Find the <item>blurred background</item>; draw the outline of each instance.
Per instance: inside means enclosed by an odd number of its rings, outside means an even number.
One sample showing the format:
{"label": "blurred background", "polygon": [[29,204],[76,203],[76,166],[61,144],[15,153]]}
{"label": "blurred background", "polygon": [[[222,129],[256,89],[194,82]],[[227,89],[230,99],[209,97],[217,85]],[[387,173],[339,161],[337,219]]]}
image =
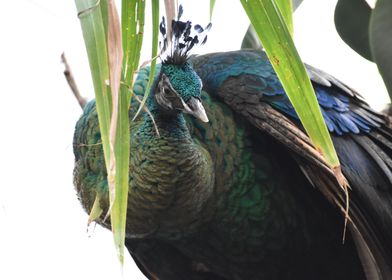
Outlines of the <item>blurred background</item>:
{"label": "blurred background", "polygon": [[[81,113],[81,109],[72,94],[63,76],[64,67],[59,56],[65,52],[82,95],[89,99],[93,99],[93,90],[86,53],[74,1],[32,0],[4,1],[0,12],[1,40],[0,47],[0,87],[3,100],[0,104],[0,123],[2,128],[0,150],[0,159],[2,179],[0,185],[0,279],[96,279],[138,279],[145,279],[127,255],[123,272],[118,264],[110,231],[98,227],[87,232],[87,216],[77,200],[72,181],[73,163],[72,141],[74,125]],[[304,0],[294,15],[295,41],[301,56],[304,61],[337,77],[361,93],[376,110],[382,109],[388,100],[386,90],[375,66],[362,58],[343,43],[335,31],[333,13],[336,1],[326,0]],[[206,45],[195,50],[195,54],[239,49],[248,25],[248,21],[239,0],[217,0],[212,20],[213,26]],[[183,0],[184,17],[203,26],[209,22],[209,0]],[[148,60],[150,55],[150,17],[146,16],[145,41],[141,61]]]}

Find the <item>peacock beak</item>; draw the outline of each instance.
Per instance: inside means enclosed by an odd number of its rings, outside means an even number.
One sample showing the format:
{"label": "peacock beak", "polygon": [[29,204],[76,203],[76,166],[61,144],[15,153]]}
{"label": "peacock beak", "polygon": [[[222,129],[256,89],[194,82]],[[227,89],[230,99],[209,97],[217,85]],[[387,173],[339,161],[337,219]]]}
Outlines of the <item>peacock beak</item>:
{"label": "peacock beak", "polygon": [[192,97],[186,103],[187,106],[184,106],[184,112],[194,116],[204,122],[209,122],[207,115],[203,106],[200,100],[196,98]]}

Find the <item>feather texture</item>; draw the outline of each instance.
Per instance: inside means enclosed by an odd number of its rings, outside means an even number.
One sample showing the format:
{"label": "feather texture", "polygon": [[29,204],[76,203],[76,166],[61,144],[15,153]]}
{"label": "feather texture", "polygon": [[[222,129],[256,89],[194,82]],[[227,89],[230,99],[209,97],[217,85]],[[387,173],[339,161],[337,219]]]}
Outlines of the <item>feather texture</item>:
{"label": "feather texture", "polygon": [[[167,61],[159,68],[147,104],[159,131],[157,136],[150,114],[141,115],[131,126],[131,148],[129,205],[127,219],[127,247],[144,274],[151,279],[329,279],[390,279],[392,263],[392,176],[392,133],[384,115],[373,111],[355,91],[333,77],[315,68],[308,66],[321,109],[342,164],[342,170],[351,185],[349,233],[344,244],[341,243],[344,219],[339,208],[345,204],[345,197],[329,167],[311,144],[300,123],[264,53],[260,51],[237,51],[192,57],[181,65]],[[106,172],[104,166],[94,102],[86,107],[76,127],[74,141],[75,161],[75,184],[82,204],[88,212],[91,208],[97,192],[107,193]],[[134,92],[140,96],[144,93],[149,69],[142,69],[135,84]],[[209,123],[202,122],[193,117],[201,107],[193,106],[198,99],[202,101]],[[172,29],[181,34],[188,33],[189,25],[182,23]],[[195,24],[195,31],[201,33],[207,29]],[[107,200],[102,200],[101,205],[107,208]],[[108,227],[109,223],[99,220],[102,225]],[[161,24],[161,32],[165,33],[165,26]],[[130,109],[130,118],[136,113]]]}

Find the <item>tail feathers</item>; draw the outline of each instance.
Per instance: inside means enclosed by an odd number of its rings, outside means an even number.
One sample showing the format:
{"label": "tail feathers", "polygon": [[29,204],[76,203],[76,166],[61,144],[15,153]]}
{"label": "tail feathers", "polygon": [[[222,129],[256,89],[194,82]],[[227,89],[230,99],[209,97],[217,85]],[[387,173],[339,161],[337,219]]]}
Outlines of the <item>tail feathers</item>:
{"label": "tail feathers", "polygon": [[387,266],[380,270],[380,264],[377,263],[376,259],[368,245],[359,232],[358,229],[354,228],[352,224],[350,224],[349,227],[355,243],[362,266],[367,280],[378,280],[387,279],[391,276],[391,272],[389,270],[388,266]]}
{"label": "tail feathers", "polygon": [[392,137],[389,131],[376,130],[366,135],[348,135],[344,137],[333,137],[334,143],[342,165],[342,170],[350,184],[351,188],[350,197],[350,216],[353,222],[352,230],[360,256],[369,279],[392,279],[392,164],[392,148],[391,141]]}
{"label": "tail feathers", "polygon": [[390,184],[382,184],[378,187],[384,188],[388,188],[385,190],[392,190],[392,160],[390,156],[371,139],[367,137],[359,136],[354,136],[353,134],[352,138],[362,149],[366,151],[368,156],[372,159],[374,164],[378,166],[386,180]]}

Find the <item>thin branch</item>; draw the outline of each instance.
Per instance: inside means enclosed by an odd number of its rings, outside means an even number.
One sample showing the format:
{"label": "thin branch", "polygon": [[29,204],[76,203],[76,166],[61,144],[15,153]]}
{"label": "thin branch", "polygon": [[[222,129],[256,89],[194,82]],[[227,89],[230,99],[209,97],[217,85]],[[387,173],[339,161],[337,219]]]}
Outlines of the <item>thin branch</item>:
{"label": "thin branch", "polygon": [[[158,137],[160,137],[160,135],[159,130],[157,126],[154,118],[152,114],[146,106],[143,106],[143,110],[148,114],[152,121],[156,132]],[[136,94],[131,92],[130,86],[126,84],[123,82],[120,83],[122,84],[126,87],[128,91],[132,93],[132,97],[133,97],[141,104],[142,104],[142,100]],[[137,73],[136,71],[135,73]]]}
{"label": "thin branch", "polygon": [[[156,132],[158,137],[160,137],[160,134],[154,118],[150,111],[149,111],[147,107],[144,106],[143,109],[149,116],[150,117],[152,121]],[[141,104],[142,104],[142,100],[140,100],[140,98],[135,94],[132,96]]]}
{"label": "thin branch", "polygon": [[87,102],[87,99],[81,96],[81,95],[78,88],[73,76],[72,72],[68,63],[64,51],[61,55],[61,59],[65,66],[64,75],[67,81],[70,88],[78,102],[81,108],[84,109],[85,106]]}

